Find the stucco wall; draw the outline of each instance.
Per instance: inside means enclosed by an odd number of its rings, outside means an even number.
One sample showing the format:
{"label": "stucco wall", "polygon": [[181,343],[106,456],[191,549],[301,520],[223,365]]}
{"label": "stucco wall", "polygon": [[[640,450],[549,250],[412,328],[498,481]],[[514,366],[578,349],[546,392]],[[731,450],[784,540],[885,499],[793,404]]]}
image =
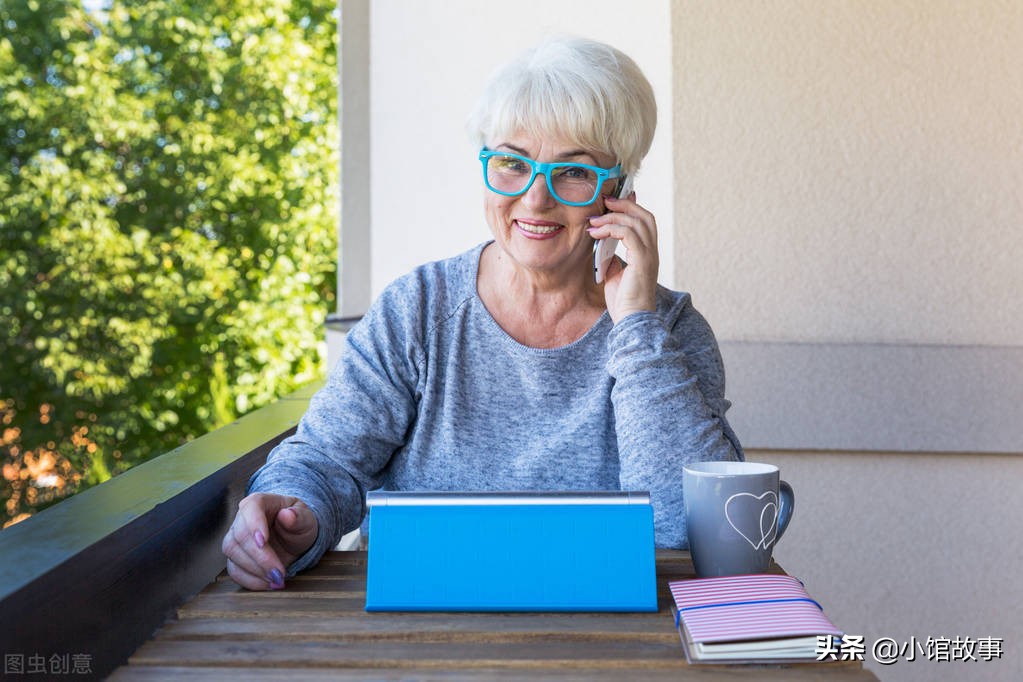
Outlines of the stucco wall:
{"label": "stucco wall", "polygon": [[675,57],[676,227],[677,281],[693,291],[720,336],[730,339],[1019,346],[1023,341],[1023,190],[1023,4],[1016,0],[872,0],[679,1],[672,3]]}

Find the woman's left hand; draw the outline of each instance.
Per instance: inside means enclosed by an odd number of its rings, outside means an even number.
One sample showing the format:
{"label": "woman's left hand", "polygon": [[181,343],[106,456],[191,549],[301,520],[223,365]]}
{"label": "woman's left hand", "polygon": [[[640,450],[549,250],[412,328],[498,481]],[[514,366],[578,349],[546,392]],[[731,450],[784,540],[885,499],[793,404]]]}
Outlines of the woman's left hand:
{"label": "woman's left hand", "polygon": [[616,199],[609,196],[604,199],[609,212],[603,215],[590,218],[589,234],[595,239],[614,238],[621,240],[627,251],[627,265],[617,258],[613,258],[605,275],[604,290],[607,309],[614,324],[636,311],[656,311],[656,292],[659,263],[656,222],[654,216],[635,202],[635,193],[631,193],[628,198]]}

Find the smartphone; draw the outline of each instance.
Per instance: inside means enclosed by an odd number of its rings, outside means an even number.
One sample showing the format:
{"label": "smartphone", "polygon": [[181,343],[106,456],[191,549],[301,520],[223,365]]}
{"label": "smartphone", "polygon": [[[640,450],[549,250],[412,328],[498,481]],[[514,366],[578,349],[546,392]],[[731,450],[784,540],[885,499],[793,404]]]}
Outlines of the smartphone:
{"label": "smartphone", "polygon": [[[608,267],[615,253],[619,240],[614,238],[605,238],[607,239],[596,240],[594,246],[594,266],[595,280],[598,284],[603,282]],[[632,180],[630,176],[626,175],[620,178],[618,186],[612,195],[616,198],[628,197],[632,190]]]}

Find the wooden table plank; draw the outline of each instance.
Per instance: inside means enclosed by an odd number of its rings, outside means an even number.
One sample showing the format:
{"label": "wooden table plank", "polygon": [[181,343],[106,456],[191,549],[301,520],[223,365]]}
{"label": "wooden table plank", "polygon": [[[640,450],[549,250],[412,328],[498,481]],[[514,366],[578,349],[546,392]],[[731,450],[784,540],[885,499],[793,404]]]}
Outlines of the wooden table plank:
{"label": "wooden table plank", "polygon": [[[366,584],[365,576],[361,578],[354,576],[296,576],[287,580],[287,593],[293,595],[327,592],[334,593],[340,592],[365,594]],[[199,594],[241,594],[247,592],[231,580],[221,581],[217,580]]]}
{"label": "wooden table plank", "polygon": [[[353,616],[319,617],[296,616],[276,618],[272,625],[272,636],[277,639],[329,639],[333,641],[373,638],[381,640],[392,639],[407,641],[462,641],[475,638],[481,641],[499,641],[513,637],[526,638],[541,638],[562,634],[584,634],[593,638],[645,639],[676,642],[679,636],[669,616],[661,614],[632,614],[629,618],[609,617],[603,614],[417,614],[413,621],[403,617],[377,614]],[[195,618],[168,623],[159,634],[162,639],[256,639],[268,637],[270,627],[263,619],[247,618]]]}
{"label": "wooden table plank", "polygon": [[[546,670],[540,678],[536,671],[481,668],[473,670],[444,668],[427,669],[414,667],[393,671],[370,668],[329,669],[297,668],[257,668],[124,666],[109,678],[112,682],[178,682],[183,679],[207,682],[236,682],[240,680],[298,682],[327,680],[345,682],[360,682],[386,680],[428,682],[535,682],[539,679],[567,682],[675,682],[691,678],[680,675],[679,670],[646,670],[640,675],[617,669],[587,668],[582,667],[570,670]],[[699,679],[706,682],[734,682],[738,680],[754,680],[768,682],[785,682],[789,680],[800,682],[867,682],[878,679],[865,671],[802,669],[793,677],[792,669],[778,668],[732,669],[714,666],[699,670]]]}
{"label": "wooden table plank", "polygon": [[857,666],[843,663],[806,664],[788,667],[744,666],[740,668],[724,666],[689,667],[680,655],[679,645],[674,643],[572,641],[568,648],[562,641],[542,641],[496,644],[467,642],[452,646],[450,642],[422,643],[360,642],[347,646],[343,643],[247,642],[171,642],[162,640],[146,644],[131,660],[132,666],[174,666],[186,661],[195,666],[221,666],[236,669],[264,669],[281,667],[336,671],[354,668],[370,668],[389,671],[414,670],[462,670],[469,672],[480,669],[528,672],[531,680],[552,673],[598,669],[609,675],[616,671],[619,679],[646,679],[649,672],[673,671],[675,679],[686,679],[694,675],[714,679],[764,679],[769,671],[781,672],[776,678],[796,681],[812,679],[844,681],[875,679]]}
{"label": "wooden table plank", "polygon": [[302,597],[292,597],[287,590],[279,592],[263,592],[251,593],[241,596],[232,594],[214,595],[199,595],[181,607],[178,614],[179,619],[240,617],[261,618],[271,618],[308,615],[313,616],[339,616],[365,613],[365,594],[320,594],[316,598]]}
{"label": "wooden table plank", "polygon": [[196,665],[221,665],[251,667],[306,666],[317,668],[374,667],[389,669],[416,667],[472,668],[476,667],[541,669],[550,668],[590,667],[635,669],[638,661],[642,661],[642,669],[659,668],[683,669],[686,665],[679,645],[672,641],[616,640],[593,641],[583,638],[549,638],[492,642],[463,641],[454,646],[448,641],[437,642],[361,640],[353,642],[319,642],[267,640],[245,641],[153,640],[142,646],[130,659],[132,665],[177,665],[184,661]]}
{"label": "wooden table plank", "polygon": [[[236,601],[241,603],[262,604],[273,609],[272,600],[323,599],[354,597],[365,600],[366,582],[348,578],[336,578],[299,581],[288,581],[286,590],[277,592],[250,592],[234,584],[218,583],[212,584],[183,607],[184,614],[191,610],[201,611],[207,608],[221,608],[225,602]],[[670,609],[673,602],[668,585],[668,578],[658,579],[657,594],[659,607],[663,610]]]}

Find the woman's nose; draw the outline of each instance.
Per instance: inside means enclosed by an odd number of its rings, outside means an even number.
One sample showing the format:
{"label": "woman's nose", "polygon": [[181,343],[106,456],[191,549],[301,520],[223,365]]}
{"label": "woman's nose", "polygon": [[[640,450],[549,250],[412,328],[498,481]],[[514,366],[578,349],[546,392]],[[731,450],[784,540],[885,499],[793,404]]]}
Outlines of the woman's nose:
{"label": "woman's nose", "polygon": [[548,207],[558,202],[551,193],[547,184],[546,176],[538,173],[535,177],[532,184],[522,196],[522,200],[526,205],[540,207]]}

